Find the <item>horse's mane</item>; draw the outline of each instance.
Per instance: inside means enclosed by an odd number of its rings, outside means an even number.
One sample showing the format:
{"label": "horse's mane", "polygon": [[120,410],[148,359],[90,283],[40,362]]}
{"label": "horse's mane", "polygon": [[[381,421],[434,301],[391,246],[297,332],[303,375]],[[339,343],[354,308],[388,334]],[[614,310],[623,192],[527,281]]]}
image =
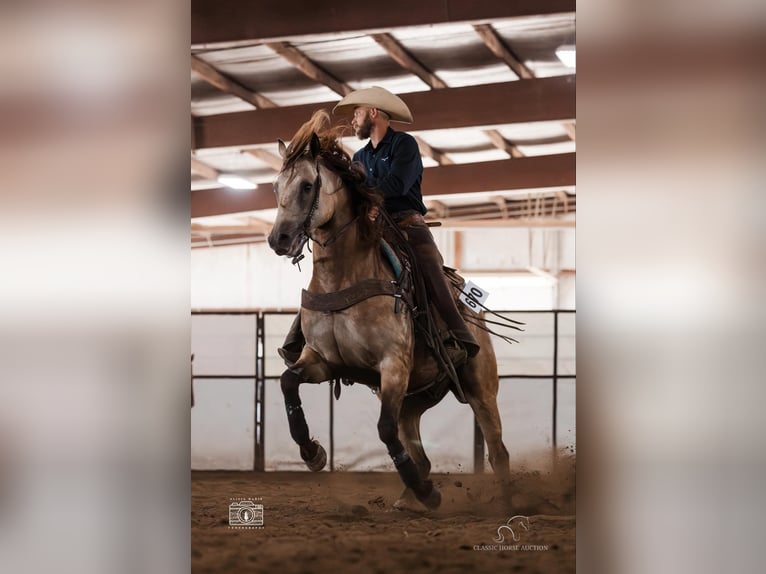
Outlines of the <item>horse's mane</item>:
{"label": "horse's mane", "polygon": [[365,240],[374,240],[380,236],[380,217],[371,222],[369,215],[373,207],[381,208],[383,202],[382,198],[374,189],[367,185],[366,172],[361,164],[354,162],[341,145],[340,139],[346,130],[346,126],[332,126],[330,115],[326,110],[320,109],[315,112],[310,119],[299,128],[288,146],[282,170],[288,169],[308,153],[313,134],[319,138],[320,146],[319,156],[326,167],[338,175],[349,191],[354,212],[359,218],[360,235]]}

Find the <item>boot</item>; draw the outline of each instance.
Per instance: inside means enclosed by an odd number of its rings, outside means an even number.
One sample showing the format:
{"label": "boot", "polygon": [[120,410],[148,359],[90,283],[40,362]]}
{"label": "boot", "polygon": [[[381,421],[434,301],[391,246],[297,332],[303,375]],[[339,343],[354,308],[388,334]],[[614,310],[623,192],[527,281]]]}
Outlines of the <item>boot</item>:
{"label": "boot", "polygon": [[278,348],[278,353],[285,363],[288,368],[292,367],[298,360],[305,344],[305,340],[301,328],[301,317],[299,312],[296,316],[286,337],[282,347]]}
{"label": "boot", "polygon": [[450,337],[444,341],[445,348],[454,368],[457,368],[461,366],[467,361],[468,355],[466,348],[456,339],[454,337]]}
{"label": "boot", "polygon": [[[479,353],[480,347],[467,327],[465,322],[456,305],[451,288],[448,284],[443,272],[443,260],[427,226],[423,224],[407,226],[406,230],[430,299],[438,310],[441,317],[451,331],[451,339],[447,348],[458,347],[469,357],[474,357]],[[461,354],[459,351],[450,351],[459,359]]]}
{"label": "boot", "polygon": [[471,332],[465,328],[459,329],[453,329],[451,333],[451,339],[462,348],[464,348],[468,358],[472,358],[476,356],[480,350],[480,346],[479,346]]}

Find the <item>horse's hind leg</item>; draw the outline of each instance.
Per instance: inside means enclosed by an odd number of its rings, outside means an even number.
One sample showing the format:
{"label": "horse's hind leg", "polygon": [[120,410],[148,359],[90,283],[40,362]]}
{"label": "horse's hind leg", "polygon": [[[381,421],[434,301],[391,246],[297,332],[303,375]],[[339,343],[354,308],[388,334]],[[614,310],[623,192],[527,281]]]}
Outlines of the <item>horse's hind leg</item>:
{"label": "horse's hind leg", "polygon": [[467,390],[466,396],[478,422],[488,446],[489,461],[495,473],[501,480],[503,493],[506,503],[510,508],[511,502],[509,454],[502,440],[502,424],[497,404],[498,378],[494,354],[482,351],[476,358],[471,360],[461,373],[463,381]]}
{"label": "horse's hind leg", "polygon": [[500,480],[500,487],[507,511],[513,511],[512,494],[512,488],[510,476],[509,454],[502,440],[502,427],[495,393],[487,393],[476,396],[468,396],[468,400],[475,414],[487,444],[489,460],[495,474]]}
{"label": "horse's hind leg", "polygon": [[441,502],[441,495],[431,482],[423,479],[416,464],[405,449],[398,436],[399,421],[408,379],[408,369],[400,360],[392,358],[386,358],[381,365],[381,411],[378,425],[379,437],[384,443],[405,486],[413,491],[417,499],[430,509],[437,508]]}
{"label": "horse's hind leg", "polygon": [[299,394],[299,387],[302,381],[301,376],[287,369],[281,376],[281,387],[284,397],[290,431],[292,438],[300,446],[300,455],[310,470],[319,471],[324,468],[327,458],[324,448],[316,441],[311,439],[305,418]]}
{"label": "horse's hind leg", "polygon": [[502,440],[502,428],[495,396],[490,400],[475,399],[471,397],[469,401],[478,421],[488,447],[488,457],[494,472],[506,483],[510,478],[509,454]]}

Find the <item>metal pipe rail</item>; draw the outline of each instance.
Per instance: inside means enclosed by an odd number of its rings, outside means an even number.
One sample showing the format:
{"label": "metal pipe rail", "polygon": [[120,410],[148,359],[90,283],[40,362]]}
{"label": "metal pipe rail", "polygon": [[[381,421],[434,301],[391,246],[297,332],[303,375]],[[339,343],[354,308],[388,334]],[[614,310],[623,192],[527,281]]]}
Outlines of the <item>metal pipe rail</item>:
{"label": "metal pipe rail", "polygon": [[[255,381],[255,399],[254,466],[253,470],[265,471],[265,432],[264,424],[266,381],[279,381],[279,376],[267,376],[265,366],[265,343],[266,337],[265,320],[268,315],[294,315],[298,310],[266,310],[254,309],[222,310],[193,310],[191,315],[252,315],[255,322],[256,348],[253,374],[242,375],[222,374],[192,375],[192,381],[197,380],[223,379],[234,380],[251,379]],[[552,374],[499,374],[500,381],[515,379],[543,379],[552,381],[552,403],[551,408],[552,450],[557,449],[558,381],[564,379],[576,379],[576,374],[559,374],[558,369],[559,341],[559,314],[576,314],[575,310],[554,309],[556,310],[504,310],[495,312],[507,314],[553,314],[553,357]],[[484,469],[485,441],[477,420],[474,415],[474,473],[482,473]],[[330,471],[334,471],[334,402],[331,386],[328,393],[329,398],[330,434],[329,455]]]}

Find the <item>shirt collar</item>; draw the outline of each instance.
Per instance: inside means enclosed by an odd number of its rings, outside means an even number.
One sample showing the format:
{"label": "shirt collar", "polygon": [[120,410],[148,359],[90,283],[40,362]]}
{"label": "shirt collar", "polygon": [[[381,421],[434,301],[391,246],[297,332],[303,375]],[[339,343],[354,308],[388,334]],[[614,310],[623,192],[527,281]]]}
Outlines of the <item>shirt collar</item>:
{"label": "shirt collar", "polygon": [[[390,143],[391,139],[392,139],[394,134],[394,130],[389,126],[384,136],[378,144],[378,148],[384,144]],[[366,144],[365,149],[370,152],[374,151],[371,140]]]}

